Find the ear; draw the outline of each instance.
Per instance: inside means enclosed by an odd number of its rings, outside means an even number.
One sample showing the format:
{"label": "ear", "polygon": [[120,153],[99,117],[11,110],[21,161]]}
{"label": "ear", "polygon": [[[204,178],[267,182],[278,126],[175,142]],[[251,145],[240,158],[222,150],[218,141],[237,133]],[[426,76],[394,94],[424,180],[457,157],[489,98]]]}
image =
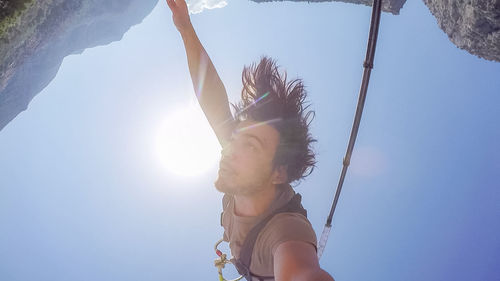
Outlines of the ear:
{"label": "ear", "polygon": [[281,184],[286,183],[288,178],[287,171],[287,165],[281,165],[277,167],[274,170],[272,177],[272,183],[276,185],[277,184]]}

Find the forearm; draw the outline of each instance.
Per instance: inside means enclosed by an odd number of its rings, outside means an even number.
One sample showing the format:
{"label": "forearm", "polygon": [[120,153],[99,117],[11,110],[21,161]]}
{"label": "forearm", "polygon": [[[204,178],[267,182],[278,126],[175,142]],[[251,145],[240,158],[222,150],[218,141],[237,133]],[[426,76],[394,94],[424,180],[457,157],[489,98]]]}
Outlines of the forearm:
{"label": "forearm", "polygon": [[195,92],[202,107],[210,109],[215,109],[212,107],[219,105],[228,105],[228,100],[225,88],[210,58],[201,43],[193,27],[192,26],[181,32],[186,52],[190,74]]}
{"label": "forearm", "polygon": [[[211,60],[196,34],[194,29],[191,25],[181,32],[181,34],[184,44],[187,57],[188,65],[194,89],[200,105],[212,127],[217,133],[221,122],[228,118],[229,110],[229,104],[227,94],[224,86]],[[218,135],[219,139],[229,137]]]}

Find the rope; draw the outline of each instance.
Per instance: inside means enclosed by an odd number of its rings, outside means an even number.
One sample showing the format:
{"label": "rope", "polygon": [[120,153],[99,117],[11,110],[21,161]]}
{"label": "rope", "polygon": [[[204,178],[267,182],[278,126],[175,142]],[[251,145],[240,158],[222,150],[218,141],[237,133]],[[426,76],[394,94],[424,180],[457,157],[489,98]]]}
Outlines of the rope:
{"label": "rope", "polygon": [[348,167],[349,166],[352,153],[358,132],[367,92],[371,70],[373,68],[373,64],[381,13],[381,0],[374,0],[371,18],[370,29],[365,60],[363,64],[364,69],[360,91],[356,111],[355,116],[347,149],[343,162],[343,166],[330,212],[318,245],[318,257],[320,259],[325,248],[332,225],[332,220],[340,195]]}

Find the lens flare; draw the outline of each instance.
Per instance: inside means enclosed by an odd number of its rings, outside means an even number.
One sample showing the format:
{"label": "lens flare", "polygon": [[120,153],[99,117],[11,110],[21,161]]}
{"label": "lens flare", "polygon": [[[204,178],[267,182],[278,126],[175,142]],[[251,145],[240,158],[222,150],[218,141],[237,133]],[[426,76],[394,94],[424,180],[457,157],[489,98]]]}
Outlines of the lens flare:
{"label": "lens flare", "polygon": [[278,122],[282,120],[281,118],[274,118],[276,119],[265,120],[267,121],[258,122],[258,123],[243,127],[236,130],[236,134],[237,133],[253,128],[264,125],[268,125],[274,123],[274,122]]}

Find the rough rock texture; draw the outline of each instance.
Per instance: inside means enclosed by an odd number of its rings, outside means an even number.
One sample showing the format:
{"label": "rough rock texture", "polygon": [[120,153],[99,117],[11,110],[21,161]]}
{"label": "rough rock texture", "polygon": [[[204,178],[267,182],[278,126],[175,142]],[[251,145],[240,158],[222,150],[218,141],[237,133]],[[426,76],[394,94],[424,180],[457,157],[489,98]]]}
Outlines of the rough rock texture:
{"label": "rough rock texture", "polygon": [[464,49],[473,54],[488,60],[500,61],[500,0],[423,0],[431,12],[436,18],[440,27],[449,37],[452,42],[460,48]]}
{"label": "rough rock texture", "polygon": [[[398,15],[400,10],[403,6],[406,1],[407,0],[383,0],[382,5],[382,11],[387,12],[389,12],[393,14]],[[373,0],[289,0],[287,1],[298,2],[304,2],[306,1],[310,3],[319,2],[341,2],[357,4],[362,4],[367,6],[371,6],[373,2]],[[264,2],[283,1],[285,0],[251,0],[258,3]]]}
{"label": "rough rock texture", "polygon": [[151,12],[158,0],[26,0],[12,1],[0,0],[0,130],[4,127],[21,112],[25,110],[32,99],[38,93],[54,78],[65,56],[82,52],[86,48],[107,44],[121,39],[124,33],[133,25],[141,22],[143,18]]}

